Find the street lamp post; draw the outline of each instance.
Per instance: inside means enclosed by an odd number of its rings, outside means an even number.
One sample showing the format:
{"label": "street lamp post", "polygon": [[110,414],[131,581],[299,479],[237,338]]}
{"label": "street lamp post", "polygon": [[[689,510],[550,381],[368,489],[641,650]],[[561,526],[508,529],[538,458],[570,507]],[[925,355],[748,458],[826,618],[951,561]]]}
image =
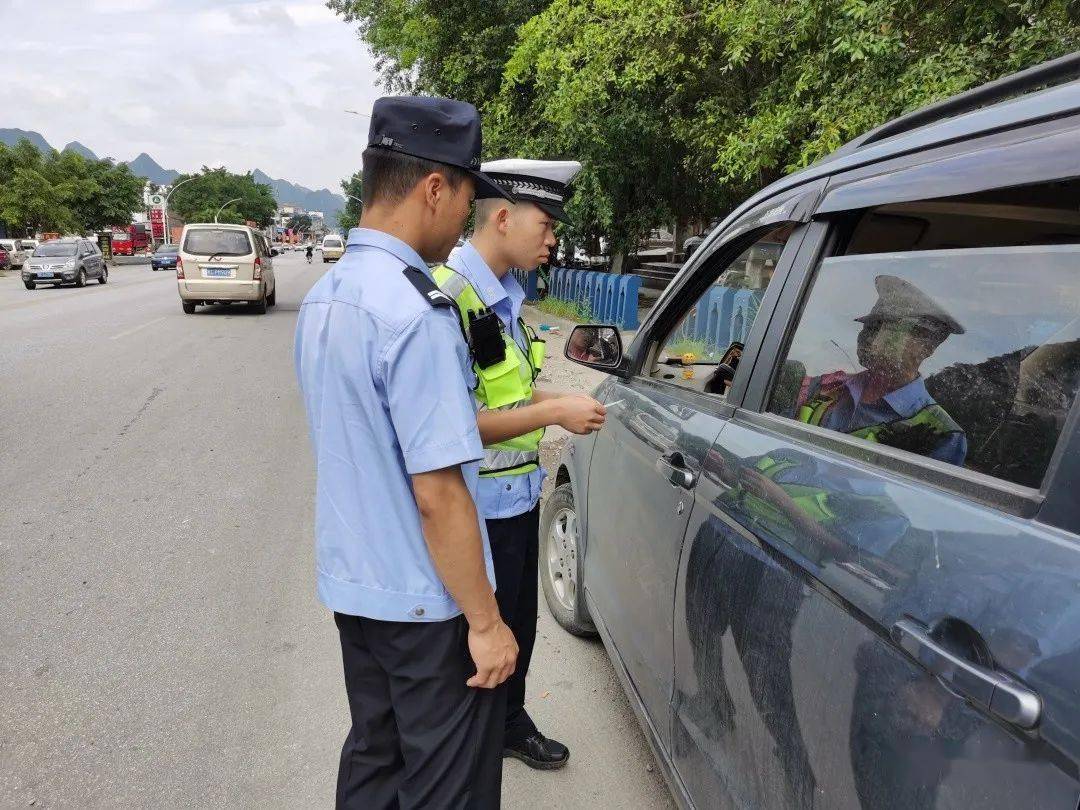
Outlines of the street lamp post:
{"label": "street lamp post", "polygon": [[166,244],[170,242],[171,236],[169,229],[168,214],[168,205],[171,195],[181,186],[188,182],[197,179],[197,176],[193,176],[171,187],[169,192],[165,196],[163,213],[164,225],[164,235]]}
{"label": "street lamp post", "polygon": [[215,224],[218,224],[218,218],[223,209],[233,203],[238,201],[243,198],[233,198],[221,206],[216,213],[214,220]]}

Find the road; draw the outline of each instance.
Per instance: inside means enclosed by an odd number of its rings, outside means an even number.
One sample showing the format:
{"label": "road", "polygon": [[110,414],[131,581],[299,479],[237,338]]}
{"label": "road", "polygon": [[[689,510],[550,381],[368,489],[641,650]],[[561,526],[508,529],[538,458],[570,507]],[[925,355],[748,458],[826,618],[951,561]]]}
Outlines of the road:
{"label": "road", "polygon": [[[314,596],[312,529],[313,472],[304,417],[292,370],[291,343],[298,304],[325,267],[287,253],[277,259],[278,307],[262,317],[235,307],[201,308],[194,317],[182,314],[171,274],[151,272],[147,265],[115,266],[107,285],[26,291],[17,275],[0,279],[0,589],[0,807],[331,807],[338,751],[348,725],[339,651],[332,619]],[[509,761],[504,772],[504,807],[671,807],[669,798],[600,643],[563,634],[541,605],[539,644],[529,686],[529,705],[542,728],[571,746],[571,763],[561,772],[539,773]]]}

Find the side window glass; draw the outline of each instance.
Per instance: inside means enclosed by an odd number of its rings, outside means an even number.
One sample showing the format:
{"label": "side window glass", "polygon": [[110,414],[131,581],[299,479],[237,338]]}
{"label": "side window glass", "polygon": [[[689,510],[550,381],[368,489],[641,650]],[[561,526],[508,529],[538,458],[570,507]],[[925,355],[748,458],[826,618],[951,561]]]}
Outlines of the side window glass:
{"label": "side window glass", "polygon": [[728,264],[708,271],[712,277],[711,284],[659,343],[659,350],[648,376],[706,393],[724,395],[729,388],[740,361],[745,342],[773,276],[782,251],[793,229],[792,224],[785,224],[767,233]]}
{"label": "side window glass", "polygon": [[830,257],[821,263],[771,395],[768,411],[1035,488],[1040,485],[1080,381],[1080,245],[1000,247]]}

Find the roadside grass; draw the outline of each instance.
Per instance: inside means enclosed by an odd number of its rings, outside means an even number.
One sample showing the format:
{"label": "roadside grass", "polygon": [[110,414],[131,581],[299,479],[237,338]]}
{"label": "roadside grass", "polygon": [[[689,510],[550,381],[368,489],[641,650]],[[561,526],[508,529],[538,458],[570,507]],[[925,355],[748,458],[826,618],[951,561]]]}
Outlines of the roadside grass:
{"label": "roadside grass", "polygon": [[581,323],[586,323],[592,320],[591,308],[585,300],[577,301],[569,301],[549,296],[533,305],[540,311],[554,316]]}

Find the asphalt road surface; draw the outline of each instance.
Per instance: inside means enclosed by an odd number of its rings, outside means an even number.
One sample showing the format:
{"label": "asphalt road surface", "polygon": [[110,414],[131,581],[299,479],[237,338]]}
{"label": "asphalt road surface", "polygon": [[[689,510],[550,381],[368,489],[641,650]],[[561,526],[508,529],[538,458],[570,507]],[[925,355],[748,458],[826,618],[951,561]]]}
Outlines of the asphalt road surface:
{"label": "asphalt road surface", "polygon": [[[107,285],[26,291],[17,275],[0,278],[0,702],[0,807],[331,807],[338,752],[348,724],[336,631],[330,616],[314,597],[312,526],[313,471],[304,416],[293,376],[291,346],[297,307],[325,265],[307,266],[301,253],[277,258],[278,306],[262,317],[239,306],[202,308],[193,316],[182,315],[172,273],[153,273],[145,263],[115,266]],[[504,807],[671,807],[655,764],[599,642],[572,638],[553,624],[542,599],[539,640],[529,685],[529,706],[542,729],[571,746],[571,762],[562,772],[540,773],[508,760],[504,773]]]}

